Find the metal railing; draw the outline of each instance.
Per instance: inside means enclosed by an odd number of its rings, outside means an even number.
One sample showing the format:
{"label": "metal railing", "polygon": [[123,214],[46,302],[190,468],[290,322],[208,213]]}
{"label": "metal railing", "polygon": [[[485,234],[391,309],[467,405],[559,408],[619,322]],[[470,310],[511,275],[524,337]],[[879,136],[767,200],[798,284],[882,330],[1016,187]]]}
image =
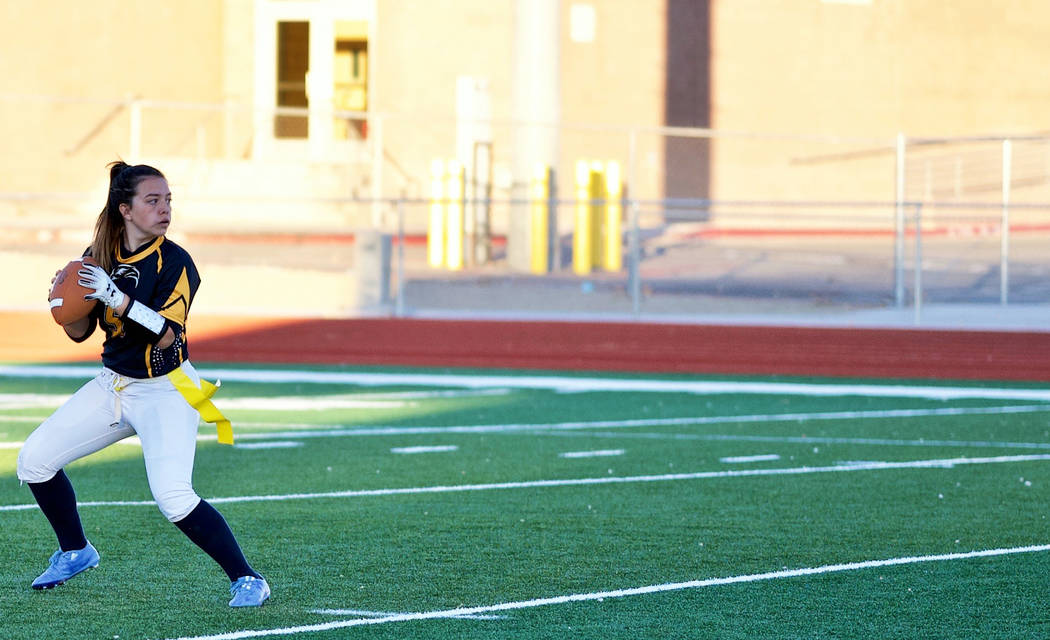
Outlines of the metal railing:
{"label": "metal railing", "polygon": [[[389,202],[397,217],[391,312],[400,316],[445,310],[516,314],[574,312],[638,319],[665,316],[681,319],[734,315],[833,316],[856,310],[908,310],[912,326],[922,326],[924,304],[1050,304],[1050,258],[1043,249],[1050,236],[1050,206],[1025,204],[1018,208],[1047,222],[1009,227],[1000,207],[973,204],[897,202],[753,202],[624,200],[623,268],[610,273],[599,269],[581,275],[573,269],[571,232],[559,235],[558,245],[568,258],[563,267],[538,274],[522,274],[509,269],[501,256],[491,265],[438,270],[425,263],[424,249],[416,246],[414,259],[408,256],[412,239],[403,231],[409,208],[433,205],[431,200],[397,199]],[[550,282],[549,307],[524,294],[519,304],[503,299],[503,308],[468,297],[504,283],[525,292],[546,280]],[[434,290],[445,289],[447,303],[420,290],[424,282]],[[674,207],[673,215],[650,216],[647,224],[645,213]],[[581,203],[576,200],[557,200],[554,206],[573,209]],[[754,223],[774,219],[784,222],[780,227]],[[1013,281],[1010,265],[1017,267]]]}

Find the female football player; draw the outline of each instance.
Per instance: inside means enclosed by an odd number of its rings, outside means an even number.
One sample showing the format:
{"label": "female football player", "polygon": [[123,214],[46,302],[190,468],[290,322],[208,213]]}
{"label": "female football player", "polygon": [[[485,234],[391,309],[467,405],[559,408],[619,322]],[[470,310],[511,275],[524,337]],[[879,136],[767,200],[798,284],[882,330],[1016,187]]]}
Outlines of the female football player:
{"label": "female football player", "polygon": [[248,563],[223,516],[194,492],[191,481],[201,404],[201,380],[188,359],[185,320],[201,279],[188,252],[164,236],[171,221],[171,194],[165,176],[152,166],[111,163],[108,199],[97,220],[90,248],[86,251],[99,265],[83,264],[78,283],[92,291],[86,298],[98,300],[90,315],[62,327],[73,341],[85,341],[99,325],[104,332],[102,371],[80,389],[28,437],[18,457],[17,477],[26,483],[57,536],[60,549],[51,556],[48,568],[31,584],[36,590],[54,587],[99,563],[99,553],[84,536],[73,487],[63,470],[67,464],[134,434],[141,442],[150,490],[162,514],[220,565],[231,581],[232,607],[260,606],[270,597],[270,586]]}

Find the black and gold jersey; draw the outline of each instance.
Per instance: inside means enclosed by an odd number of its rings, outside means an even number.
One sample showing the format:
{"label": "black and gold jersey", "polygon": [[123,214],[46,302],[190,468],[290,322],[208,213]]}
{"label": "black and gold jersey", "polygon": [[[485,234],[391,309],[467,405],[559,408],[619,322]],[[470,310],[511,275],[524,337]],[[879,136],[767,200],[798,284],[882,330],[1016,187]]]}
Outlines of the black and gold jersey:
{"label": "black and gold jersey", "polygon": [[[118,288],[132,299],[154,310],[165,319],[165,328],[157,335],[127,318],[118,316],[113,310],[99,304],[94,313],[100,327],[106,332],[102,356],[103,364],[119,374],[136,378],[146,378],[164,375],[181,365],[188,357],[186,323],[191,303],[200,283],[199,274],[188,252],[164,236],[160,236],[129,253],[123,249],[118,251],[111,277]],[[163,350],[155,344],[168,328],[175,333],[175,341]]]}

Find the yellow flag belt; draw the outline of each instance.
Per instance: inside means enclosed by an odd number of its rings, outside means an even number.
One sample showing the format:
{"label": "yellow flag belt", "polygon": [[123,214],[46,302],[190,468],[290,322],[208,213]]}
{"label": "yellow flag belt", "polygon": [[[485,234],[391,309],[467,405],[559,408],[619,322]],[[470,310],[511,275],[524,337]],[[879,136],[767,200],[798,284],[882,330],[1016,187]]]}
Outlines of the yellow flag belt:
{"label": "yellow flag belt", "polygon": [[186,400],[192,406],[199,412],[203,420],[210,423],[215,423],[218,437],[218,443],[233,445],[233,433],[231,424],[215,406],[211,400],[212,397],[219,388],[219,384],[213,384],[201,378],[201,387],[197,386],[180,367],[166,374],[175,387]]}

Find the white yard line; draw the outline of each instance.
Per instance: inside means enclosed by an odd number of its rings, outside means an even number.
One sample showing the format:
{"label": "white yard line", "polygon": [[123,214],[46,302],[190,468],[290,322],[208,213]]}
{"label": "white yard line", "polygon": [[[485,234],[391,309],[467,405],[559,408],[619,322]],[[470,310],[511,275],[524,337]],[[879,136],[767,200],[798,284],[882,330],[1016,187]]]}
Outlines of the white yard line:
{"label": "white yard line", "polygon": [[415,446],[391,448],[391,453],[398,454],[417,454],[424,453],[447,452],[453,452],[458,450],[458,445],[433,445],[431,446]]}
{"label": "white yard line", "polygon": [[[311,613],[330,616],[351,616],[371,618],[379,618],[393,616],[414,615],[410,613],[396,612],[388,612],[354,609],[315,609],[308,611]],[[491,615],[477,615],[452,616],[456,618],[466,619],[487,620],[505,619],[507,616]]]}
{"label": "white yard line", "polygon": [[607,450],[577,451],[560,453],[558,457],[570,459],[582,458],[601,457],[613,457],[623,455],[626,451],[623,449],[609,449]]}
{"label": "white yard line", "polygon": [[[604,477],[478,484],[355,490],[328,492],[222,497],[207,498],[211,504],[254,502],[274,502],[298,500],[329,499],[485,491],[657,482],[767,476],[796,475],[901,469],[950,469],[956,466],[1050,461],[1050,454],[1023,455],[971,458],[967,457],[889,462],[871,461],[828,466],[731,470],[636,476]],[[154,501],[79,501],[77,506],[86,507],[155,506]],[[36,504],[17,504],[13,505],[0,505],[0,512],[36,509]]]}
{"label": "white yard line", "polygon": [[[576,392],[646,392],[712,394],[755,394],[827,396],[904,397],[947,400],[970,398],[1027,400],[1050,402],[1050,389],[949,386],[818,383],[760,382],[705,380],[663,380],[659,379],[582,377],[547,375],[535,376],[354,372],[246,369],[219,369],[206,367],[199,370],[202,376],[240,382],[270,383],[345,384],[365,386],[421,386],[425,387],[537,389]],[[97,374],[99,367],[83,365],[0,365],[0,376],[87,379]]]}
{"label": "white yard line", "polygon": [[776,454],[760,454],[758,455],[744,456],[724,457],[720,459],[720,462],[729,464],[742,463],[773,461],[779,460],[780,456]]}
{"label": "white yard line", "polygon": [[913,556],[825,565],[816,567],[782,570],[717,578],[712,578],[585,593],[580,593],[478,606],[413,613],[397,613],[382,617],[365,617],[314,624],[255,630],[244,630],[218,634],[178,638],[173,640],[237,640],[249,638],[319,632],[352,627],[424,620],[459,618],[540,607],[582,602],[601,602],[607,599],[632,597],[692,589],[830,574],[924,563],[954,561],[1050,551],[1050,544],[954,553]]}
{"label": "white yard line", "polygon": [[[236,449],[255,450],[281,448],[297,448],[303,446],[303,442],[289,441],[273,441],[269,442],[241,443],[233,445]],[[142,446],[140,441],[137,446]]]}

